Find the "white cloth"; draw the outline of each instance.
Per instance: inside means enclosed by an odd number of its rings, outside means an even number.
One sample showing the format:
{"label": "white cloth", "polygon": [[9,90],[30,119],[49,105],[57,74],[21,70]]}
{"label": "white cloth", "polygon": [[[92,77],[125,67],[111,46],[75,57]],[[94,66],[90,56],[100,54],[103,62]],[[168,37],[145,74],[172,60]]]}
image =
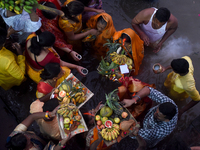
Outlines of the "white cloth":
{"label": "white cloth", "polygon": [[39,20],[37,22],[31,21],[29,14],[25,11],[23,10],[22,14],[17,15],[8,17],[6,15],[6,9],[4,9],[0,8],[0,14],[5,22],[8,26],[12,26],[14,30],[19,31],[20,29],[21,33],[21,34],[25,32],[31,32],[29,33],[37,31],[41,26],[42,25],[41,22],[41,18],[39,18]]}
{"label": "white cloth", "polygon": [[141,28],[145,34],[149,37],[150,43],[153,43],[161,39],[165,33],[166,31],[167,21],[161,28],[157,29],[153,29],[152,25],[152,21],[153,17],[157,10],[157,8],[154,8],[155,10],[151,17],[149,21],[145,26],[145,24],[141,24]]}

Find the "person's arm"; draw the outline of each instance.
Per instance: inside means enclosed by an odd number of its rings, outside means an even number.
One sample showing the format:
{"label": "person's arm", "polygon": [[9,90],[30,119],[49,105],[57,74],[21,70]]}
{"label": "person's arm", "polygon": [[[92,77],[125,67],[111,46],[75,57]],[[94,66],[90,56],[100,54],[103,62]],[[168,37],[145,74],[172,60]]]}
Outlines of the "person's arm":
{"label": "person's arm", "polygon": [[144,41],[144,44],[148,46],[150,43],[150,41],[148,37],[142,30],[140,26],[140,24],[142,24],[147,20],[148,20],[149,15],[148,14],[149,10],[153,8],[147,8],[149,9],[145,9],[140,12],[133,18],[131,23],[133,28],[137,33],[142,40]]}
{"label": "person's arm", "polygon": [[72,50],[67,47],[61,47],[63,48],[58,48],[66,52],[70,55],[71,55],[71,56],[75,61],[79,61],[80,59],[76,56],[79,55],[77,52]]}
{"label": "person's arm", "polygon": [[48,112],[42,112],[34,113],[30,115],[24,120],[20,123],[24,125],[27,127],[29,127],[32,123],[34,121],[41,118],[49,118],[51,115],[51,117],[55,117],[57,111],[60,106],[58,106],[51,112],[46,113]]}
{"label": "person's arm", "polygon": [[146,148],[146,141],[139,135],[137,135],[136,138],[139,144],[139,148],[138,146],[137,150],[145,150]]}
{"label": "person's arm", "polygon": [[155,53],[159,52],[161,48],[163,43],[167,40],[169,36],[173,34],[176,30],[178,26],[178,22],[176,18],[172,15],[172,22],[170,27],[169,30],[168,28],[166,32],[160,41],[157,45],[154,50]]}
{"label": "person's arm", "polygon": [[92,35],[98,35],[99,33],[99,31],[95,29],[91,29],[87,31],[82,33],[75,34],[73,31],[69,32],[65,32],[65,34],[69,40],[79,40],[91,34]]}
{"label": "person's arm", "polygon": [[84,69],[84,67],[73,64],[65,62],[65,61],[60,60],[60,64],[61,66],[65,66],[71,69],[76,69],[81,75],[86,76],[82,73],[82,69]]}
{"label": "person's arm", "polygon": [[84,11],[89,12],[95,12],[99,14],[100,13],[106,12],[104,11],[106,10],[92,8],[88,7],[84,7]]}
{"label": "person's arm", "polygon": [[49,100],[52,93],[51,91],[50,93],[49,93],[44,96],[38,99],[42,102],[45,102]]}
{"label": "person's arm", "polygon": [[39,20],[39,18],[35,11],[32,9],[31,8],[31,13],[29,14],[31,21],[36,22],[40,21]]}
{"label": "person's arm", "polygon": [[58,146],[55,146],[54,150],[61,150],[66,147],[65,146],[65,145],[67,141],[71,138],[71,133],[65,136],[68,136],[60,141],[59,142],[57,145]]}

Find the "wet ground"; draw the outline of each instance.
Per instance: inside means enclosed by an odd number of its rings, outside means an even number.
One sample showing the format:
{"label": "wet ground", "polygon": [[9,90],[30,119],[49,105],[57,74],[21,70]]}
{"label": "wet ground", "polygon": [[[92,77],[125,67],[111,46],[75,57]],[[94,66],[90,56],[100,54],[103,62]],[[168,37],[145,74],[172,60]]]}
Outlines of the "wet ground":
{"label": "wet ground", "polygon": [[[200,92],[200,79],[198,78],[200,75],[199,67],[200,59],[199,46],[200,24],[199,9],[200,1],[194,0],[169,0],[167,1],[161,0],[103,0],[103,7],[112,17],[117,31],[126,28],[131,28],[131,19],[140,11],[145,8],[152,7],[167,7],[173,15],[177,17],[179,24],[177,31],[165,42],[161,51],[157,54],[153,53],[151,49],[145,49],[145,55],[139,74],[137,78],[150,84],[155,83],[158,90],[165,93],[165,89],[163,85],[165,79],[169,71],[162,74],[157,75],[153,73],[152,68],[153,64],[157,62],[167,66],[173,58],[178,58],[187,55],[191,57],[195,70],[194,75],[196,82],[196,87]],[[30,105],[35,99],[36,84],[27,78],[27,81],[20,86],[12,88],[11,90],[5,91],[0,87],[0,99],[1,113],[0,118],[2,123],[0,125],[1,132],[0,133],[0,149],[5,149],[4,146],[6,138],[18,123],[28,116]],[[89,74],[85,78],[80,76],[76,71],[72,71],[75,76],[83,83],[95,94],[85,105],[88,109],[94,108],[100,101],[105,102],[105,93],[108,93],[118,87],[118,83],[107,80],[99,75],[96,70],[99,62],[91,56],[86,49],[83,54],[83,59],[79,64],[89,69]],[[179,134],[190,146],[195,145],[200,145],[200,123],[199,119],[200,109],[199,110],[200,104],[198,104],[183,115],[181,119],[178,123],[178,126],[171,136],[160,143],[158,145],[155,149],[159,149],[175,134]],[[124,149],[136,149],[137,145],[136,141],[129,138],[126,138],[118,144],[113,145],[111,149],[115,150]],[[69,149],[81,149],[80,146],[74,144],[78,142],[74,138],[69,146]],[[29,129],[34,131],[39,135],[38,126],[34,123]],[[186,101],[177,103],[180,108],[191,100],[187,99]]]}

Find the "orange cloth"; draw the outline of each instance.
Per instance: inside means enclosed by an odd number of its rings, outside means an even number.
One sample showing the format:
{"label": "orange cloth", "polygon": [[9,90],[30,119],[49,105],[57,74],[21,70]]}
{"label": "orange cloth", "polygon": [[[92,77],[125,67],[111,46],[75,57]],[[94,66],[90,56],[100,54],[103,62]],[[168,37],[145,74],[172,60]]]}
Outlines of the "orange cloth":
{"label": "orange cloth", "polygon": [[[127,28],[120,31],[116,32],[115,33],[113,37],[113,41],[119,40],[122,34],[123,33],[127,34],[130,38],[131,39],[132,53],[132,57],[134,62],[135,72],[131,75],[137,75],[139,70],[139,68],[142,63],[142,62],[144,55],[144,43],[140,38],[135,32],[135,31],[129,28]],[[121,39],[119,42],[121,43]]]}
{"label": "orange cloth", "polygon": [[115,27],[114,27],[112,18],[109,14],[105,13],[100,13],[100,14],[93,16],[88,20],[87,25],[90,28],[97,29],[97,21],[100,16],[104,17],[103,18],[107,23],[106,27],[105,28],[100,35],[98,35],[96,39],[93,47],[98,58],[102,57],[101,56],[105,57],[106,55],[107,50],[108,52],[108,48],[103,46],[103,45],[109,41],[106,40],[111,39],[111,38],[114,34],[116,31]]}

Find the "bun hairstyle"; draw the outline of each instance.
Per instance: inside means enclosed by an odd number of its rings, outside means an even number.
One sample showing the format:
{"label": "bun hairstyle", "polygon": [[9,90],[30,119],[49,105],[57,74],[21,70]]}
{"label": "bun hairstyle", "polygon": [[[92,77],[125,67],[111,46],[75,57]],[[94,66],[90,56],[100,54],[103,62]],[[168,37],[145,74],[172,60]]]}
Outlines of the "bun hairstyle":
{"label": "bun hairstyle", "polygon": [[50,33],[52,32],[45,31],[41,33],[31,39],[31,46],[29,48],[31,52],[32,53],[37,56],[40,55],[41,51],[42,51],[43,47],[49,47],[53,46],[53,45],[55,42],[55,38],[54,34]]}
{"label": "bun hairstyle", "polygon": [[[92,0],[76,0],[81,2],[85,5],[84,6],[88,7]],[[99,5],[100,1],[98,0],[96,0],[96,4]]]}
{"label": "bun hairstyle", "polygon": [[[73,1],[67,4],[67,5],[62,7],[61,10],[65,13],[65,17],[77,23],[80,21],[76,18],[77,15],[82,14],[84,10],[84,6],[83,3],[82,3],[78,1]],[[73,16],[75,17],[72,17]]]}
{"label": "bun hairstyle", "polygon": [[45,65],[44,69],[40,75],[40,76],[43,80],[52,79],[55,77],[57,77],[61,70],[60,65],[59,63],[49,63]]}
{"label": "bun hairstyle", "polygon": [[[45,11],[41,10],[43,11],[41,11],[44,17],[51,20],[52,19],[56,18],[57,16],[57,14]],[[51,8],[57,9],[55,5],[51,2],[47,2],[41,1],[43,2],[39,3],[45,6],[47,6]]]}

